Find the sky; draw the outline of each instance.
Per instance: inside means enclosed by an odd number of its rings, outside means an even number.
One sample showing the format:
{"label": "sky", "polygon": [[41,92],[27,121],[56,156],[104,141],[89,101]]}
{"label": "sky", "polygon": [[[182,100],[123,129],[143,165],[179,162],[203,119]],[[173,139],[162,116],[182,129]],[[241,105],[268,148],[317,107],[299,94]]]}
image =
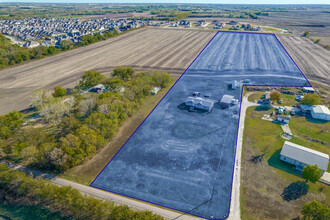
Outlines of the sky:
{"label": "sky", "polygon": [[0,0],[0,4],[2,2],[32,2],[53,3],[201,3],[224,4],[330,4],[330,0]]}

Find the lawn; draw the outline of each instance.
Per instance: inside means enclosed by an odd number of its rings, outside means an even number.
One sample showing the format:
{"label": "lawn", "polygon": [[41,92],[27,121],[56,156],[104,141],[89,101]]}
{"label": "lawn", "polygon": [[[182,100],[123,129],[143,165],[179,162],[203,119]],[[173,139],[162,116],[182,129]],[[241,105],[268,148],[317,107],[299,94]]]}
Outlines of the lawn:
{"label": "lawn", "polygon": [[[258,111],[253,107],[249,107],[247,111],[244,131],[243,144],[242,166],[241,187],[241,219],[292,219],[302,215],[300,213],[303,204],[315,200],[319,201],[330,206],[330,188],[324,184],[319,182],[306,184],[299,174],[294,171],[294,167],[279,160],[279,154],[284,142],[280,137],[281,129],[280,125],[260,119],[263,114],[267,114],[272,110],[262,111]],[[319,133],[320,124],[316,124],[308,125],[307,122],[303,122],[303,118],[297,118],[297,120],[302,120],[302,122],[298,121],[297,126],[301,123],[305,123],[306,126],[311,127],[311,131],[308,135],[312,138],[323,138],[327,136]],[[301,186],[308,188],[308,192],[301,190],[300,193],[293,193],[288,189],[296,188],[301,189]],[[263,155],[263,160],[259,163],[251,162],[251,158],[259,155]],[[294,127],[290,126],[294,134],[301,130],[296,131]],[[328,147],[320,146],[320,148],[329,149]],[[290,196],[288,201],[288,190]],[[295,116],[292,122],[295,122]]]}
{"label": "lawn", "polygon": [[30,220],[45,220],[43,219],[52,220],[66,220],[70,218],[67,218],[61,217],[60,214],[56,213],[52,213],[46,209],[40,207],[34,206],[9,205],[1,203],[0,204],[0,219],[8,220],[11,219],[16,219],[21,220],[19,219]]}

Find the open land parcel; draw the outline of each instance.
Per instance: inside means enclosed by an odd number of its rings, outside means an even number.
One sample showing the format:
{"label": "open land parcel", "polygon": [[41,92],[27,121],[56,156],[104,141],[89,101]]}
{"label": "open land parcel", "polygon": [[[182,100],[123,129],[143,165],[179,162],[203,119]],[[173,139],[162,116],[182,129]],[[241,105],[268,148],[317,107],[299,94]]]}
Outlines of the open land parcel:
{"label": "open land parcel", "polygon": [[[91,185],[95,187],[193,214],[208,218],[225,218],[228,214],[235,153],[235,147],[238,124],[238,113],[239,107],[237,103],[224,110],[220,107],[218,102],[224,94],[231,95],[236,99],[241,99],[241,90],[228,90],[228,85],[235,80],[240,84],[248,83],[252,85],[303,86],[310,85],[290,58],[274,35],[241,33],[219,32],[188,69],[185,73],[131,137],[122,148]],[[202,96],[207,95],[207,100],[216,100],[212,112],[190,111],[183,104],[187,98],[197,90]]]}

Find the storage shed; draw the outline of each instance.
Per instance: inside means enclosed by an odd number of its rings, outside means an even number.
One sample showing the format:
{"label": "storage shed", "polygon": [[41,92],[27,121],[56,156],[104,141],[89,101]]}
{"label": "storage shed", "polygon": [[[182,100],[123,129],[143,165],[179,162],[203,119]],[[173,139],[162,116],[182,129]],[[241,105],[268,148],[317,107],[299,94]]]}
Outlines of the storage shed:
{"label": "storage shed", "polygon": [[327,169],[329,160],[329,155],[310,149],[293,143],[288,141],[287,140],[284,144],[280,153],[280,159],[285,162],[295,165],[298,171],[302,171],[304,167],[310,164],[311,165],[318,165],[319,169],[322,171],[322,175]]}
{"label": "storage shed", "polygon": [[330,110],[326,107],[322,105],[316,105],[318,106],[313,106],[313,108],[311,110],[311,115],[314,119],[318,119],[323,120],[330,121]]}

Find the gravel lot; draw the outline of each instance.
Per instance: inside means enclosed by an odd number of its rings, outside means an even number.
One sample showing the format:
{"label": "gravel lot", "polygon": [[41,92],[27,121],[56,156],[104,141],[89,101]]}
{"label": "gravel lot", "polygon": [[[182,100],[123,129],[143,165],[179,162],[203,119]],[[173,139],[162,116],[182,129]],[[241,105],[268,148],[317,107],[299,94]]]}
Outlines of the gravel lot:
{"label": "gravel lot", "polygon": [[173,74],[181,74],[210,40],[214,36],[215,32],[205,32],[182,30],[166,30],[147,28],[136,30],[120,36],[85,47],[83,47],[40,60],[17,66],[0,71],[0,115],[15,110],[21,110],[29,106],[30,102],[30,95],[32,91],[41,88],[47,88],[51,89],[55,86],[59,85],[65,87],[69,87],[78,82],[84,71],[92,69],[97,70],[105,74],[111,73],[112,69],[120,65],[134,66],[138,71],[145,70],[156,70],[167,71]]}

